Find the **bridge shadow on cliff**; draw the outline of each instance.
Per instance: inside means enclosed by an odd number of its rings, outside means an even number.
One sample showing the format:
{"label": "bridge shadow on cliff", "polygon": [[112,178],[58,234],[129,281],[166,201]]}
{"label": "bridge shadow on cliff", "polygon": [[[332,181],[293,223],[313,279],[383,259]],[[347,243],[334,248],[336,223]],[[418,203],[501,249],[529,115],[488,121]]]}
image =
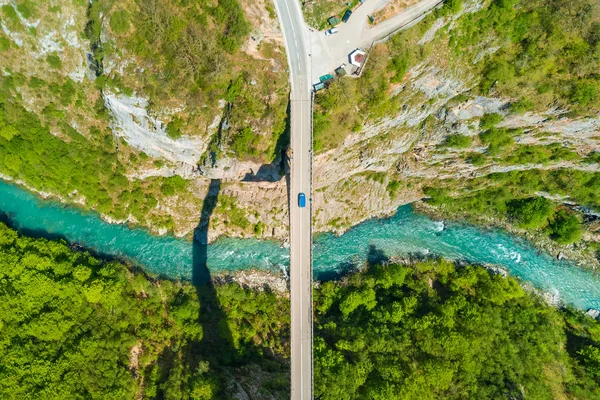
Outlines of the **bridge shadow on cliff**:
{"label": "bridge shadow on cliff", "polygon": [[[199,339],[173,343],[162,351],[156,364],[159,365],[156,381],[161,383],[158,388],[156,398],[182,398],[166,396],[170,389],[169,382],[173,381],[177,385],[191,385],[195,379],[210,381],[217,384],[218,390],[212,398],[246,398],[244,392],[253,381],[250,370],[255,372],[263,377],[265,373],[269,374],[264,382],[271,383],[271,387],[264,390],[283,390],[273,384],[283,374],[287,367],[281,359],[276,357],[266,348],[243,338],[235,339],[230,326],[237,329],[234,321],[230,319],[227,309],[221,301],[219,294],[227,293],[227,288],[219,289],[210,270],[209,235],[214,212],[217,206],[221,189],[221,180],[212,178],[203,203],[199,223],[195,229],[192,244],[192,281],[200,306],[196,321],[188,321],[184,328],[194,331],[196,322],[202,327],[202,333]],[[174,304],[190,303],[192,294],[182,289],[175,297]],[[153,371],[145,371],[149,376]],[[234,302],[243,300],[238,297]]]}
{"label": "bridge shadow on cliff", "polygon": [[218,179],[212,179],[207,193],[204,200],[199,223],[195,229],[192,244],[192,282],[195,287],[200,304],[200,310],[199,321],[203,329],[202,339],[198,345],[198,349],[204,360],[208,360],[211,365],[227,366],[232,365],[236,358],[236,353],[231,332],[228,327],[227,316],[219,301],[216,288],[211,280],[211,275],[208,266],[208,252],[209,232],[212,215],[217,205],[222,182]]}

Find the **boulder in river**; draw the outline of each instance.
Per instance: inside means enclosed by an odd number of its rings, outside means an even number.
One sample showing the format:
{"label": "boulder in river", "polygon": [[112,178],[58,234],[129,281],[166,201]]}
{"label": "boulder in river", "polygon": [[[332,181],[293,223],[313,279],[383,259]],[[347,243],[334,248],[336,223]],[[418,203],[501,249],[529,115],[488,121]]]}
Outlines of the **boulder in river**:
{"label": "boulder in river", "polygon": [[595,319],[599,319],[597,318],[600,317],[600,310],[595,309],[591,308],[587,310],[586,315],[587,315]]}

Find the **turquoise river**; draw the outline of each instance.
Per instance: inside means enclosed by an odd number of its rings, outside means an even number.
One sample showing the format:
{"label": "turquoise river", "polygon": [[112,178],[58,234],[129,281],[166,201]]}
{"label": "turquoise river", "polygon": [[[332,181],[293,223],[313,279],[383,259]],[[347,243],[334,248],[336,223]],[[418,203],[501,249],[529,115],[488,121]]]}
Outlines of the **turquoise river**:
{"label": "turquoise river", "polygon": [[[580,309],[600,308],[600,279],[589,271],[578,268],[565,261],[559,261],[545,252],[540,252],[528,242],[499,230],[478,228],[464,224],[439,222],[414,212],[411,206],[402,206],[392,218],[370,220],[360,224],[338,237],[331,234],[323,234],[315,236],[314,253],[314,274],[316,279],[329,279],[349,268],[364,262],[370,254],[384,254],[389,257],[413,254],[436,255],[452,259],[462,259],[475,263],[497,264],[504,267],[513,276]],[[0,211],[4,220],[23,233],[47,237],[58,237],[91,249],[100,254],[127,259],[151,272],[174,278],[190,279],[192,272],[192,245],[190,241],[169,236],[155,236],[142,229],[131,229],[124,225],[106,223],[95,213],[87,212],[52,201],[43,200],[19,187],[0,180]],[[289,264],[289,251],[277,243],[252,239],[223,238],[208,246],[206,257],[211,273],[256,268],[264,270],[286,270]]]}

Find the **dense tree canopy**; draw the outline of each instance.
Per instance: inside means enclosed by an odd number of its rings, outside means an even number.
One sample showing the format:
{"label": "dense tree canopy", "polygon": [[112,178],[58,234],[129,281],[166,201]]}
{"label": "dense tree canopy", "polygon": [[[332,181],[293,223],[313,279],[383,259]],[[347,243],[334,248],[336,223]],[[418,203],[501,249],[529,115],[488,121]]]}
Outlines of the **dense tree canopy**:
{"label": "dense tree canopy", "polygon": [[[237,284],[195,287],[188,283],[154,279],[115,261],[102,261],[85,252],[72,250],[63,242],[23,237],[0,223],[0,397],[8,399],[62,399],[69,398],[122,399],[146,398],[179,399],[229,398],[243,390],[257,398],[289,398],[289,299],[269,293],[241,289]],[[600,324],[577,311],[550,309],[535,295],[525,292],[516,281],[474,266],[457,267],[451,262],[430,260],[408,265],[370,266],[366,271],[354,273],[340,281],[325,282],[315,290],[315,394],[318,399],[558,398],[594,399],[600,396]]]}
{"label": "dense tree canopy", "polygon": [[177,399],[190,398],[207,399],[222,396],[229,378],[239,368],[258,363],[266,377],[262,381],[274,395],[287,392],[287,366],[267,355],[275,352],[285,354],[287,332],[281,329],[288,321],[289,307],[285,299],[269,294],[242,290],[236,285],[222,285],[216,292],[209,287],[195,288],[190,284],[150,279],[141,272],[131,273],[123,264],[116,262],[103,262],[85,252],[73,251],[64,243],[18,236],[16,232],[0,224],[0,399],[58,399],[76,398],[115,399],[154,398]]}
{"label": "dense tree canopy", "polygon": [[[564,315],[542,304],[539,299],[525,292],[514,279],[492,274],[479,267],[456,268],[454,264],[446,261],[425,261],[411,267],[395,265],[371,267],[366,273],[352,275],[343,283],[327,282],[319,289],[316,307],[315,362],[315,395],[321,399],[472,399],[525,398],[549,399],[566,392],[579,398],[597,398],[600,394],[597,377],[600,331],[597,323],[576,313],[568,313],[567,321],[572,325],[565,336]],[[568,355],[565,346],[573,346]],[[578,347],[585,342],[589,347]]]}

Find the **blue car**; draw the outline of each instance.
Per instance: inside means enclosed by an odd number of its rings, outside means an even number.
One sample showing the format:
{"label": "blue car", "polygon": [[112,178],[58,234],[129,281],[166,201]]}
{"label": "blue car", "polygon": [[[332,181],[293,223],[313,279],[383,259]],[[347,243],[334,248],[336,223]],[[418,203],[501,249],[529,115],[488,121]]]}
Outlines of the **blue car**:
{"label": "blue car", "polygon": [[301,207],[305,207],[306,205],[306,199],[305,194],[301,192],[301,193],[298,194],[298,206]]}

